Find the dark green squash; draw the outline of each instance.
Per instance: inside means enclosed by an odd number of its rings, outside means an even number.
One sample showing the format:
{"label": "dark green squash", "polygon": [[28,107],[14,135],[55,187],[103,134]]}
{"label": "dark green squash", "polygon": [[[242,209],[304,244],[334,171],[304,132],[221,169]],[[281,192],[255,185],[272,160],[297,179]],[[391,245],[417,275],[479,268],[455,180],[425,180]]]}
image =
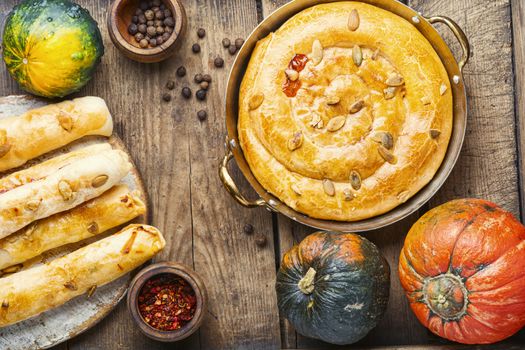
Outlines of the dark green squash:
{"label": "dark green squash", "polygon": [[25,0],[13,8],[6,20],[3,36],[3,57],[9,72],[14,79],[27,91],[40,96],[49,97],[62,97],[77,91],[89,81],[104,52],[101,34],[96,23],[87,10],[68,0]]}
{"label": "dark green squash", "polygon": [[317,232],[310,235],[284,255],[277,277],[276,289],[279,309],[282,315],[288,319],[300,334],[335,344],[351,344],[363,338],[371,329],[375,327],[385,311],[388,302],[390,279],[390,267],[374,244],[359,235],[328,232]]}

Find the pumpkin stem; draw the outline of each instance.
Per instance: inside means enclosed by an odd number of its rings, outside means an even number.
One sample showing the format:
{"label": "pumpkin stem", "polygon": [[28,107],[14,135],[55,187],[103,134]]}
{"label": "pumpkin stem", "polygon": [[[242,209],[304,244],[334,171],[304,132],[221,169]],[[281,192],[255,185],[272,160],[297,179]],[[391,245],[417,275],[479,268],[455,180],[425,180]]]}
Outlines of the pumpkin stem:
{"label": "pumpkin stem", "polygon": [[316,270],[311,267],[310,267],[303,278],[299,281],[298,286],[301,292],[305,294],[310,294],[313,292],[314,288],[314,281],[316,273]]}
{"label": "pumpkin stem", "polygon": [[465,315],[468,302],[468,293],[460,277],[450,274],[443,274],[427,279],[425,282],[423,288],[423,293],[426,304],[431,309],[433,313],[445,320],[455,320],[459,319]]}

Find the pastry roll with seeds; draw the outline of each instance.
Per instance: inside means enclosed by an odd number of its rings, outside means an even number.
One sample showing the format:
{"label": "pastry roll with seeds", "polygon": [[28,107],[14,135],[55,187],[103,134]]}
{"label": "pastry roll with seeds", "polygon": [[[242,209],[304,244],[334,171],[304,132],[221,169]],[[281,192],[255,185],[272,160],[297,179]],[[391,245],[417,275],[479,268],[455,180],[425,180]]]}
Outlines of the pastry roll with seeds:
{"label": "pastry roll with seeds", "polygon": [[86,239],[129,221],[136,217],[145,213],[145,205],[136,191],[132,191],[125,185],[117,185],[100,196],[70,210],[64,213],[59,213],[31,224],[9,236],[0,240],[0,269],[22,263],[51,249]]}
{"label": "pastry roll with seeds", "polygon": [[96,97],[85,97],[46,106],[28,111],[22,115],[0,119],[0,172],[23,165],[29,160],[88,135],[111,136],[113,128],[112,117],[103,99]]}
{"label": "pastry roll with seeds", "polygon": [[72,299],[89,291],[95,286],[102,286],[120,277],[149,260],[165,246],[165,241],[159,230],[151,226],[145,225],[130,225],[121,231],[48,263],[30,268],[0,279],[1,288],[0,293],[0,327],[19,322],[61,305]]}
{"label": "pastry roll with seeds", "polygon": [[132,166],[124,152],[117,150],[109,150],[96,155],[81,158],[59,169],[50,175],[42,179],[24,184],[0,195],[0,238],[6,237],[34,221],[71,209],[88,200],[98,196],[116,184],[128,173]]}

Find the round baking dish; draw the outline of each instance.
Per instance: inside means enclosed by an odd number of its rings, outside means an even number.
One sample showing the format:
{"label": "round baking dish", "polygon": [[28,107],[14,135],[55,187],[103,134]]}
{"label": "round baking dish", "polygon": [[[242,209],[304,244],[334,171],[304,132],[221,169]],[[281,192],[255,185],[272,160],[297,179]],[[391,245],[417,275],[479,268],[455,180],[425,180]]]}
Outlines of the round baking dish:
{"label": "round baking dish", "polygon": [[[238,203],[246,207],[264,206],[273,211],[278,212],[300,223],[319,229],[344,232],[367,231],[390,225],[406,217],[417,210],[434,195],[443,184],[452,170],[458,158],[465,135],[467,116],[466,91],[461,71],[469,59],[470,49],[468,39],[460,27],[449,18],[441,16],[425,17],[405,5],[394,0],[358,0],[391,12],[409,21],[425,36],[441,59],[447,71],[451,84],[453,96],[453,124],[452,133],[445,157],[440,167],[430,182],[406,202],[381,215],[358,221],[349,222],[315,219],[299,212],[287,206],[260,185],[251,171],[239,146],[237,129],[238,99],[240,85],[253,50],[258,41],[277,29],[292,16],[309,7],[322,3],[335,2],[328,0],[294,0],[278,9],[258,25],[247,39],[235,60],[229,76],[225,101],[226,123],[228,134],[226,141],[226,154],[219,166],[219,175],[227,191],[235,198]],[[250,200],[242,195],[228,172],[227,164],[234,157],[243,174],[261,198]],[[455,35],[463,51],[461,59],[457,62],[448,46],[433,26],[433,22],[445,24]]]}

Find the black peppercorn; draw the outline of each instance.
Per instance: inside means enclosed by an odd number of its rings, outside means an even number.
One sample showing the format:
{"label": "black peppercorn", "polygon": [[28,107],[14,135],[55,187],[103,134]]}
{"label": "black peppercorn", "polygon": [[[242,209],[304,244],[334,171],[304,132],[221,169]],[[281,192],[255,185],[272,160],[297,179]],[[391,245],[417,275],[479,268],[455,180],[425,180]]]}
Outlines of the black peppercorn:
{"label": "black peppercorn", "polygon": [[147,28],[148,27],[144,24],[139,24],[137,28],[138,28],[138,32],[143,33],[141,34],[146,34]]}
{"label": "black peppercorn", "polygon": [[253,225],[252,225],[248,223],[246,224],[245,224],[243,229],[245,234],[249,234],[247,235],[253,234],[254,230],[254,229]]}
{"label": "black peppercorn", "polygon": [[179,66],[176,72],[177,76],[182,77],[184,77],[186,74],[186,68],[184,66],[180,66],[180,68]]}
{"label": "black peppercorn", "polygon": [[152,20],[148,21],[146,23],[147,26],[155,26],[155,22]]}
{"label": "black peppercorn", "polygon": [[138,16],[138,20],[139,24],[146,24],[147,21],[144,15],[143,14]]}
{"label": "black peppercorn", "polygon": [[181,93],[183,97],[187,99],[191,98],[192,93],[190,88],[188,87],[183,87]]}
{"label": "black peppercorn", "polygon": [[166,33],[162,34],[162,38],[164,41],[165,42],[168,40],[171,34],[171,33],[164,32]]}
{"label": "black peppercorn", "polygon": [[156,40],[157,45],[162,45],[164,43],[164,39],[160,36],[158,36],[157,35]]}
{"label": "black peppercorn", "polygon": [[206,82],[211,83],[212,81],[211,75],[207,74],[205,74],[202,76],[202,80]]}
{"label": "black peppercorn", "polygon": [[192,49],[193,53],[199,53],[201,49],[201,48],[199,44],[196,43],[192,45]]}
{"label": "black peppercorn", "polygon": [[156,27],[156,32],[158,35],[162,35],[164,32],[164,27],[160,26]]}
{"label": "black peppercorn", "polygon": [[204,28],[200,28],[197,30],[197,34],[199,38],[204,38],[206,34],[206,32]]}
{"label": "black peppercorn", "polygon": [[156,27],[163,27],[164,25],[162,20],[158,20],[158,19],[154,21],[153,20],[153,25]]}
{"label": "black peppercorn", "polygon": [[169,80],[166,84],[166,88],[169,90],[173,90],[175,86],[175,82],[173,80]]}
{"label": "black peppercorn", "polygon": [[147,31],[146,29],[147,34],[150,38],[155,36],[156,34],[156,28],[152,26],[147,27]]}
{"label": "black peppercorn", "polygon": [[224,48],[230,48],[228,47],[232,44],[231,43],[230,39],[226,38],[225,37],[222,41],[222,44]]}
{"label": "black peppercorn", "polygon": [[139,7],[141,10],[146,11],[149,7],[147,1],[141,1]]}
{"label": "black peppercorn", "polygon": [[172,98],[170,94],[168,93],[164,93],[162,96],[163,100],[166,102],[167,102],[171,101],[171,97]]}
{"label": "black peppercorn", "polygon": [[154,38],[150,38],[149,43],[151,47],[156,47],[157,45],[157,40]]}
{"label": "black peppercorn", "polygon": [[244,39],[240,38],[237,38],[235,41],[235,45],[237,49],[240,49],[244,43]]}
{"label": "black peppercorn", "polygon": [[219,68],[223,67],[224,63],[224,61],[221,57],[217,57],[214,59],[214,63],[215,67]]}
{"label": "black peppercorn", "polygon": [[231,44],[228,49],[228,50],[231,55],[234,55],[236,53],[237,49],[236,45],[235,44]]}
{"label": "black peppercorn", "polygon": [[136,8],[135,15],[138,16],[139,16],[143,14],[144,13],[142,9],[138,8],[137,10]]}
{"label": "black peppercorn", "polygon": [[197,91],[196,94],[197,99],[201,100],[202,101],[206,99],[206,90],[201,89]]}
{"label": "black peppercorn", "polygon": [[266,246],[267,242],[266,236],[260,233],[256,235],[255,242],[258,245],[256,246],[262,247]]}
{"label": "black peppercorn", "polygon": [[195,83],[199,83],[198,84],[202,82],[203,80],[203,75],[199,73],[195,75],[194,78]]}
{"label": "black peppercorn", "polygon": [[207,112],[205,110],[201,110],[197,112],[198,119],[201,121],[202,121],[206,120],[207,116]]}
{"label": "black peppercorn", "polygon": [[152,0],[151,2],[152,6],[156,6],[157,7],[161,5],[161,0]]}
{"label": "black peppercorn", "polygon": [[164,4],[161,4],[159,7],[160,10],[164,11],[166,8]]}
{"label": "black peppercorn", "polygon": [[160,10],[159,10],[155,12],[155,18],[159,20],[163,20],[164,18],[164,12]]}
{"label": "black peppercorn", "polygon": [[166,17],[163,22],[166,26],[170,27],[174,27],[175,23],[174,19],[172,18],[174,17]]}
{"label": "black peppercorn", "polygon": [[201,89],[207,90],[209,86],[209,83],[206,81],[202,81],[199,86],[201,87]]}
{"label": "black peppercorn", "polygon": [[138,26],[135,24],[133,23],[128,26],[128,33],[132,35],[133,35],[137,34],[138,30]]}
{"label": "black peppercorn", "polygon": [[138,17],[139,16],[136,15],[132,16],[132,23],[137,24],[139,23],[138,18]]}
{"label": "black peppercorn", "polygon": [[152,7],[151,6],[151,10],[155,13],[159,10],[160,10],[160,7],[156,6]]}
{"label": "black peppercorn", "polygon": [[169,38],[169,36],[170,36],[174,29],[173,27],[167,26],[165,28],[165,35],[167,32]]}

